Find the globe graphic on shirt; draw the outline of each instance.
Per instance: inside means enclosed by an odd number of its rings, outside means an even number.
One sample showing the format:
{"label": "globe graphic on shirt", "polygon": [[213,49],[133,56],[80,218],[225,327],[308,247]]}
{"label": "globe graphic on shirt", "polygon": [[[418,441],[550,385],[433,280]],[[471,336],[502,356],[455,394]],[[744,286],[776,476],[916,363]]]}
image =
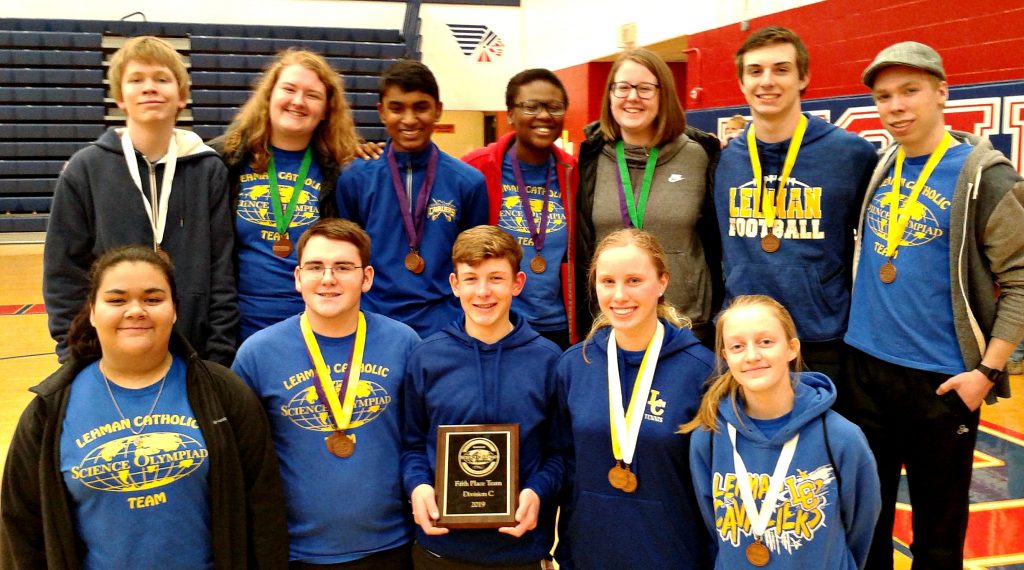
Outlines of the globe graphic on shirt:
{"label": "globe graphic on shirt", "polygon": [[[274,217],[271,210],[272,206],[269,185],[264,184],[250,187],[239,196],[237,210],[239,217],[249,222],[262,226],[275,227]],[[304,189],[299,197],[291,222],[291,226],[306,226],[316,221],[319,217],[319,207],[317,195]],[[294,187],[282,185],[278,185],[283,209],[290,201],[294,191]]]}
{"label": "globe graphic on shirt", "polygon": [[[922,245],[942,235],[942,230],[936,217],[929,208],[919,202],[913,206],[908,224],[902,236],[899,246],[915,246]],[[888,192],[880,192],[873,199],[866,213],[866,222],[870,230],[881,239],[883,244],[887,238],[888,224],[890,215],[889,211],[891,199]],[[901,209],[909,196],[901,195],[899,205]]]}
{"label": "globe graphic on shirt", "polygon": [[[334,428],[325,406],[321,403],[315,388],[311,386],[296,394],[287,405],[287,414],[290,420],[298,426],[312,431],[331,432]],[[355,429],[372,421],[382,414],[391,401],[391,397],[383,387],[375,382],[360,380],[356,387],[356,395],[349,429]],[[336,392],[341,389],[341,381],[335,381],[334,385]]]}
{"label": "globe graphic on shirt", "polygon": [[208,451],[200,442],[184,434],[165,432],[154,432],[120,438],[101,445],[87,454],[77,468],[78,477],[81,483],[95,490],[118,492],[131,492],[164,486],[187,476],[201,466],[208,456]]}
{"label": "globe graphic on shirt", "polygon": [[[498,226],[511,234],[530,234],[529,227],[519,196],[504,196],[498,222]],[[548,204],[548,218],[545,233],[553,233],[562,229],[566,223],[564,210],[561,205],[554,200],[550,200]],[[530,205],[531,211],[534,215],[535,226],[539,228],[541,211],[543,207],[543,198],[530,198]]]}

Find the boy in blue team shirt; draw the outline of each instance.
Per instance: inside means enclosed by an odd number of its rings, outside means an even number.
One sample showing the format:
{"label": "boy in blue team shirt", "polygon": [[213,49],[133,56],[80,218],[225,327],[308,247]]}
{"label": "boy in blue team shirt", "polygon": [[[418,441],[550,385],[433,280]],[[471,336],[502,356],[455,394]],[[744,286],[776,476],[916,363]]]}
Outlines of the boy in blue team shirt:
{"label": "boy in blue team shirt", "polygon": [[[519,315],[510,313],[512,298],[521,292],[527,276],[520,270],[522,250],[512,237],[494,226],[480,226],[462,233],[455,242],[451,256],[455,270],[450,276],[450,284],[465,314],[419,345],[409,357],[405,382],[405,420],[402,467],[405,491],[411,498],[414,521],[419,525],[412,559],[417,570],[494,566],[506,569],[536,569],[548,556],[553,543],[556,500],[564,473],[564,455],[557,447],[557,431],[551,422],[557,402],[552,372],[561,350],[530,327]],[[440,514],[433,487],[438,425],[517,423],[519,427],[519,506],[515,514],[516,525],[498,529],[450,530],[434,525]]]}
{"label": "boy in blue team shirt", "polygon": [[420,62],[403,60],[389,67],[380,78],[378,111],[389,136],[382,160],[355,162],[339,176],[336,193],[339,215],[362,225],[374,242],[372,262],[377,269],[377,287],[363,299],[368,309],[405,322],[424,337],[435,332],[458,315],[458,306],[447,293],[447,278],[451,272],[450,249],[460,231],[487,223],[487,194],[483,174],[440,150],[430,139],[442,111],[437,83],[429,69]]}
{"label": "boy in blue team shirt", "polygon": [[409,327],[383,316],[360,310],[361,296],[372,288],[375,272],[370,263],[370,238],[352,221],[333,218],[319,220],[297,242],[299,266],[294,269],[295,285],[304,300],[306,311],[256,333],[241,345],[232,368],[257,392],[268,413],[280,464],[288,514],[291,568],[344,568],[348,569],[409,568],[412,528],[400,478],[402,380],[408,355],[420,339]]}

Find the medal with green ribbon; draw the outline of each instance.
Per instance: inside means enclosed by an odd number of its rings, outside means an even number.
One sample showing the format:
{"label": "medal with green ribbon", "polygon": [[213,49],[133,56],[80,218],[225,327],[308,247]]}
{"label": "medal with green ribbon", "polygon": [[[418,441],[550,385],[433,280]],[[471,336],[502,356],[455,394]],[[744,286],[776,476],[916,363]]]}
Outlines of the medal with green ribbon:
{"label": "medal with green ribbon", "polygon": [[765,220],[766,228],[766,233],[761,239],[761,249],[767,253],[777,252],[781,245],[781,237],[774,234],[774,225],[776,217],[776,203],[784,190],[796,161],[808,121],[805,115],[801,114],[795,131],[789,145],[781,174],[778,179],[775,192],[771,200],[767,199],[767,192],[764,187],[763,175],[756,143],[755,124],[749,127],[747,133],[747,146],[757,190],[757,194],[760,198],[761,210]]}
{"label": "medal with green ribbon", "polygon": [[335,432],[324,440],[330,453],[345,459],[354,453],[355,437],[345,433],[350,424],[359,383],[365,346],[366,324],[363,314],[360,310],[356,328],[354,341],[340,389],[336,389],[329,368],[322,355],[306,313],[301,314],[300,325],[307,351],[316,373],[315,389],[321,402],[324,406]]}
{"label": "medal with green ribbon", "polygon": [[624,226],[639,229],[643,229],[646,207],[655,168],[660,150],[656,147],[650,149],[643,176],[638,203],[634,198],[632,182],[629,174],[625,157],[623,140],[619,140],[616,144],[616,152],[620,209]]}
{"label": "medal with green ribbon", "polygon": [[301,194],[305,186],[305,181],[312,159],[312,147],[307,147],[301,163],[297,178],[293,186],[293,191],[286,209],[282,213],[282,202],[279,189],[276,169],[272,152],[269,158],[267,170],[272,204],[272,212],[278,237],[272,248],[273,253],[279,257],[286,258],[292,253],[293,247],[288,234],[288,229]]}

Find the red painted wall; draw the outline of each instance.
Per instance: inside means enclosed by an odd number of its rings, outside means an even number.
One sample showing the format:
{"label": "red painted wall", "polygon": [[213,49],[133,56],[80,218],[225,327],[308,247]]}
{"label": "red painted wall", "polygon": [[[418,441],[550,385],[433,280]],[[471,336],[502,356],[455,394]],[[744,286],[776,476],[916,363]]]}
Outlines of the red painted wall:
{"label": "red painted wall", "polygon": [[[689,46],[700,50],[703,61],[699,80],[704,92],[700,103],[688,102],[690,108],[710,108],[744,104],[733,59],[736,50],[751,32],[768,25],[781,25],[793,29],[807,45],[811,60],[811,82],[804,96],[808,99],[866,94],[867,90],[860,82],[861,72],[882,48],[899,41],[914,40],[931,45],[942,55],[950,84],[957,85],[1024,78],[1024,4],[1018,0],[987,0],[983,2],[967,2],[963,0],[828,0],[822,2],[751,20],[749,31],[742,32],[738,23],[690,35],[688,39]],[[691,68],[686,91],[698,85],[695,70]]]}

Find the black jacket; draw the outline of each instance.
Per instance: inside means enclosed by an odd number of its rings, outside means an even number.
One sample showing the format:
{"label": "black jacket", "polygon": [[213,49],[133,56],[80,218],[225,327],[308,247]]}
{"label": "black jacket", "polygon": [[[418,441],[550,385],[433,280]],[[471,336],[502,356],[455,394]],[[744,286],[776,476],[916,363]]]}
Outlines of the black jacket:
{"label": "black jacket", "polygon": [[[336,202],[334,196],[335,187],[342,168],[331,156],[318,153],[314,145],[314,157],[320,168],[322,178],[319,198],[320,218],[338,217]],[[221,158],[228,169],[230,190],[229,198],[231,206],[233,212],[237,211],[237,207],[240,189],[239,177],[242,171],[251,161],[251,155],[242,147],[230,156],[226,156],[224,152],[226,134],[215,138],[207,143]]]}
{"label": "black jacket", "polygon": [[[288,563],[288,530],[277,459],[265,414],[255,394],[227,368],[204,360],[177,334],[172,340],[172,352],[185,358],[188,399],[209,451],[209,484],[214,565],[215,569],[286,568]],[[75,534],[69,497],[59,465],[61,429],[73,379],[92,361],[70,360],[43,382],[31,389],[36,395],[21,416],[8,453],[0,493],[0,569],[26,568],[79,569],[83,546]]]}
{"label": "black jacket", "polygon": [[[581,337],[587,334],[599,309],[588,279],[588,271],[596,244],[596,233],[593,222],[593,213],[598,159],[605,143],[597,122],[593,122],[583,129],[588,138],[581,144],[578,158],[580,182],[577,198],[577,215],[576,288],[576,305],[577,325]],[[684,131],[688,137],[701,145],[708,157],[706,176],[706,192],[698,229],[712,283],[712,316],[716,315],[721,306],[724,295],[724,282],[722,274],[721,239],[713,200],[714,190],[714,176],[721,150],[719,140],[712,135],[688,125]],[[713,335],[713,331],[694,331],[706,334],[698,335],[704,341]]]}

